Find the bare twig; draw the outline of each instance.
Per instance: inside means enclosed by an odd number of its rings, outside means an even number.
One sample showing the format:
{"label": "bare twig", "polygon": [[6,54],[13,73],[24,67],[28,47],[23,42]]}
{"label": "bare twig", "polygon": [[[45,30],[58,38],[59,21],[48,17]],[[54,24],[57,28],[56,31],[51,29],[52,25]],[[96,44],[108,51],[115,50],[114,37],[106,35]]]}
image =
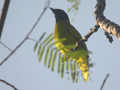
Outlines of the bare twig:
{"label": "bare twig", "polygon": [[[26,40],[28,40],[29,37],[34,30],[37,25],[41,19],[45,12],[48,7],[49,6],[45,6],[42,12],[39,17],[38,17],[36,21],[26,36],[15,48],[13,51],[0,62],[0,66],[2,66],[14,53],[23,45]],[[47,4],[49,1],[50,0],[48,0]],[[49,5],[48,3],[47,5]]]}
{"label": "bare twig", "polygon": [[18,90],[15,86],[11,84],[4,80],[0,79],[0,83],[1,82],[12,88],[14,89],[12,90]]}
{"label": "bare twig", "polygon": [[0,44],[6,48],[10,51],[12,51],[12,49],[11,49],[1,41],[0,40]]}
{"label": "bare twig", "polygon": [[103,88],[107,80],[110,75],[109,72],[104,79],[100,88],[100,90],[103,90]]}
{"label": "bare twig", "polygon": [[97,25],[99,25],[101,29],[108,33],[113,35],[117,37],[118,40],[120,40],[120,26],[114,22],[113,22],[105,17],[103,13],[105,9],[106,4],[105,0],[97,0],[96,9],[95,7],[94,16],[95,16]]}
{"label": "bare twig", "polygon": [[87,33],[88,34],[84,36],[82,40],[85,41],[87,41],[90,36],[94,33],[98,31],[99,27],[100,26],[96,25],[94,27],[90,29],[91,30]]}
{"label": "bare twig", "polygon": [[0,39],[1,37],[1,36],[3,29],[5,21],[7,14],[10,2],[10,0],[3,0],[4,4],[3,5],[2,12],[0,18]]}

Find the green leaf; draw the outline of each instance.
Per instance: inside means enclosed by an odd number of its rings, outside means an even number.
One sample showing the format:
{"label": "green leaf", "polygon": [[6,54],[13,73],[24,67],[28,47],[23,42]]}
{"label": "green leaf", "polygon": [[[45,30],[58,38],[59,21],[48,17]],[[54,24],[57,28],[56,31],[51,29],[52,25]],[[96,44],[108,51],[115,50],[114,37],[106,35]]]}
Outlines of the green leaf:
{"label": "green leaf", "polygon": [[34,52],[35,52],[38,46],[38,42],[36,42],[34,46]]}
{"label": "green leaf", "polygon": [[[58,41],[54,42],[53,41],[50,45],[49,43],[49,48],[50,48],[56,44],[54,43],[57,43],[62,42],[66,40],[65,38],[62,39]],[[52,38],[52,40],[53,40],[53,39]]]}
{"label": "green leaf", "polygon": [[50,43],[48,47],[50,48],[56,44],[53,42],[51,44]]}
{"label": "green leaf", "polygon": [[48,69],[50,67],[52,62],[53,56],[53,49],[51,49],[49,61],[48,65]]}
{"label": "green leaf", "polygon": [[54,71],[55,64],[57,56],[58,51],[56,50],[53,58],[52,67],[52,71]]}
{"label": "green leaf", "polygon": [[48,46],[45,56],[44,65],[47,65],[47,63],[49,55],[49,52],[50,50]]}
{"label": "green leaf", "polygon": [[76,62],[74,62],[74,71],[72,72],[76,72],[77,71],[76,68],[77,70]]}
{"label": "green leaf", "polygon": [[40,42],[44,37],[46,33],[45,31],[41,36],[37,42],[40,43]]}
{"label": "green leaf", "polygon": [[73,74],[74,72],[73,76],[74,75],[73,81],[75,82],[76,81],[76,77],[77,73],[76,75],[77,71],[76,68],[77,70],[76,66],[76,62],[74,62],[74,69]]}
{"label": "green leaf", "polygon": [[59,74],[61,70],[61,68],[62,56],[60,52],[59,56],[58,60],[59,58],[58,66],[58,70],[57,70]]}
{"label": "green leaf", "polygon": [[39,54],[39,61],[41,61],[46,47],[49,43],[49,42],[53,40],[53,36],[52,38],[53,34],[50,34],[43,42],[43,44],[42,42],[43,47],[40,53]]}
{"label": "green leaf", "polygon": [[42,46],[41,45],[40,43],[38,50],[37,54],[38,54],[39,57],[40,55]]}
{"label": "green leaf", "polygon": [[47,38],[46,36],[46,39],[42,42],[44,43],[48,42],[48,44],[51,39],[52,37],[53,39],[53,34],[49,34]]}
{"label": "green leaf", "polygon": [[54,38],[53,37],[49,39],[45,44],[45,46],[46,46],[51,43]]}
{"label": "green leaf", "polygon": [[71,72],[75,71],[74,70],[74,65],[72,60],[71,62]]}
{"label": "green leaf", "polygon": [[65,57],[63,55],[62,60],[62,65],[61,69],[62,67],[61,72],[61,78],[65,78],[64,77],[65,65]]}
{"label": "green leaf", "polygon": [[66,64],[67,68],[66,66],[67,70],[68,74],[69,73],[69,69],[70,63],[69,65],[70,61],[71,60],[67,59],[67,66]]}
{"label": "green leaf", "polygon": [[71,62],[71,75],[73,83],[74,83],[75,78],[74,71],[74,63]]}
{"label": "green leaf", "polygon": [[77,63],[75,61],[71,63],[71,75],[73,83],[77,82],[75,83],[77,83],[78,81],[78,77],[79,73],[77,71]]}
{"label": "green leaf", "polygon": [[73,9],[71,8],[69,8],[68,7],[67,12],[69,12]]}
{"label": "green leaf", "polygon": [[76,62],[75,61],[76,66],[75,64],[76,68],[76,79],[75,81],[77,84],[80,79],[79,77],[80,75],[80,70],[79,72],[80,68]]}
{"label": "green leaf", "polygon": [[74,3],[76,4],[73,4],[72,8],[74,8],[76,10],[80,9],[79,8],[79,4],[78,3]]}
{"label": "green leaf", "polygon": [[78,84],[79,78],[79,72],[77,72],[76,84],[77,82]]}
{"label": "green leaf", "polygon": [[41,62],[45,49],[45,45],[41,50],[41,51],[39,55],[39,62]]}

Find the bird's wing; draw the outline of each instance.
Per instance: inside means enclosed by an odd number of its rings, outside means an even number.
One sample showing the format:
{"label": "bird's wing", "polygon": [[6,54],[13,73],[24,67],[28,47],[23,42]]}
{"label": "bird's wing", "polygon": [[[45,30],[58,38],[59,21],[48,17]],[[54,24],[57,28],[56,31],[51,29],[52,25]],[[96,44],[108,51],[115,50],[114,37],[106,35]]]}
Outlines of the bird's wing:
{"label": "bird's wing", "polygon": [[82,37],[78,31],[71,25],[67,27],[67,30],[70,34],[71,35],[78,41],[78,40],[82,39]]}
{"label": "bird's wing", "polygon": [[86,44],[82,41],[82,37],[78,31],[71,25],[67,27],[67,31],[69,34],[70,35],[74,38],[75,38],[76,42],[77,43],[76,48],[82,48],[86,50],[87,50]]}

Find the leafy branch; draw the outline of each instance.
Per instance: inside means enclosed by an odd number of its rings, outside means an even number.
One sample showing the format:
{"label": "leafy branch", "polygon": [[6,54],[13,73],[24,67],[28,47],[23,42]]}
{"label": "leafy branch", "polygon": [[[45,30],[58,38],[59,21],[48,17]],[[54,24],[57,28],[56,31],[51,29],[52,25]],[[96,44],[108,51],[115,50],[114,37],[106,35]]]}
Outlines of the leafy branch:
{"label": "leafy branch", "polygon": [[72,11],[73,10],[78,11],[80,3],[80,0],[67,0],[68,2],[72,4],[72,5],[69,9],[68,7],[68,12]]}
{"label": "leafy branch", "polygon": [[[63,77],[64,79],[64,75],[66,72],[66,74],[71,76],[72,81],[77,83],[79,79],[79,77],[81,74],[79,66],[75,60],[71,60],[73,59],[67,57],[60,53],[60,51],[56,48],[55,43],[56,43],[58,42],[54,42],[53,37],[54,37],[53,34],[49,34],[49,35],[45,37],[45,33],[43,33],[40,38],[36,43],[34,46],[34,52],[38,52],[37,53],[39,60],[40,63],[43,58],[44,58],[44,65],[48,67],[49,68],[51,68],[51,71],[54,71],[56,63],[58,64],[57,66],[57,70],[58,74],[60,74],[62,79]],[[93,67],[91,66],[89,65],[89,67]]]}

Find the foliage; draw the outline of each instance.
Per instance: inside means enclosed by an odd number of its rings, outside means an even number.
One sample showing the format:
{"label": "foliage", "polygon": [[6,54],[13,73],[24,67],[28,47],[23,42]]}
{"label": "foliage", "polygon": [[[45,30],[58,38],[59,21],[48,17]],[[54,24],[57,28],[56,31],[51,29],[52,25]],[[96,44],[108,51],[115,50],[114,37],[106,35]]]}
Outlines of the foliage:
{"label": "foliage", "polygon": [[68,2],[72,4],[72,5],[69,9],[68,7],[68,12],[73,11],[71,10],[76,11],[78,11],[80,3],[80,0],[67,0]]}
{"label": "foliage", "polygon": [[[39,60],[40,63],[42,59],[43,61],[44,59],[44,65],[49,68],[52,70],[50,71],[55,71],[55,68],[57,67],[57,73],[62,77],[60,78],[64,78],[66,74],[67,76],[68,74],[68,78],[70,76],[72,81],[75,83],[76,81],[76,83],[78,82],[80,78],[79,79],[80,73],[80,69],[76,62],[73,60],[68,59],[68,58],[61,54],[57,48],[56,48],[53,38],[53,34],[49,34],[49,35],[45,37],[45,32],[36,43],[34,47],[34,52],[38,52],[37,53]],[[56,66],[54,65],[58,65]]]}

